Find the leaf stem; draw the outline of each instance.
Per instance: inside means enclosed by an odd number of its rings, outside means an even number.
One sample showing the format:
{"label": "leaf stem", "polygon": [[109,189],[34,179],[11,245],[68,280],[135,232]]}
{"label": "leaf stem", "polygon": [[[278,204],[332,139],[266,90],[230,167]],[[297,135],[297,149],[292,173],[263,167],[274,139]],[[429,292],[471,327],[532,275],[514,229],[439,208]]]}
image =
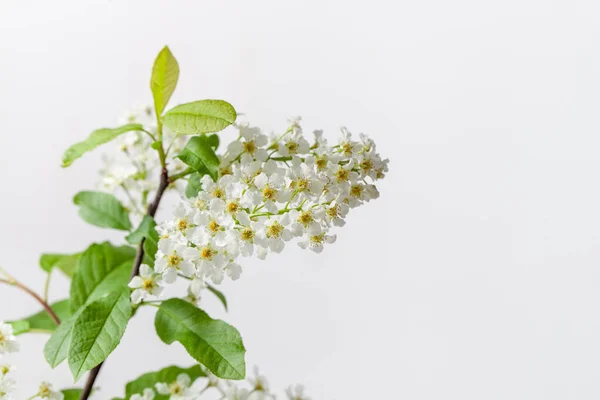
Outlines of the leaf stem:
{"label": "leaf stem", "polygon": [[49,270],[51,271],[48,271],[44,286],[43,299],[46,302],[48,302],[49,292],[49,290],[51,278],[52,269]]}
{"label": "leaf stem", "polygon": [[21,283],[11,276],[7,275],[7,279],[3,278],[0,278],[0,283],[7,284],[18,288],[25,292],[31,296],[42,305],[44,309],[49,315],[56,324],[57,326],[61,323],[59,318],[49,305],[43,298],[28,287]]}
{"label": "leaf stem", "polygon": [[195,170],[194,169],[190,167],[179,173],[171,175],[170,178],[170,183],[171,183],[179,179],[191,174],[195,172]]}

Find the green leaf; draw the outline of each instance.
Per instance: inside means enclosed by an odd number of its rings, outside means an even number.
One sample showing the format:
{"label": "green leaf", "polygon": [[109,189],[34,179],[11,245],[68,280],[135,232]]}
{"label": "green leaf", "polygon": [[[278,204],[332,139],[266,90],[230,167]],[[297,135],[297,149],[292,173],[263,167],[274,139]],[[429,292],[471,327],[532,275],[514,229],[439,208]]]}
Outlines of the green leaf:
{"label": "green leaf", "polygon": [[158,233],[155,229],[156,224],[153,224],[149,230],[147,236],[146,236],[143,244],[144,254],[143,262],[149,266],[153,267],[155,263],[155,256],[158,249],[158,245],[159,237]]}
{"label": "green leaf", "polygon": [[[151,372],[141,375],[135,380],[127,384],[126,389],[126,399],[130,399],[131,396],[135,394],[141,394],[145,388],[154,388],[156,383],[166,383],[168,384],[174,382],[180,374],[187,374],[193,383],[198,377],[205,377],[206,375],[199,365],[188,368],[183,368],[176,366],[170,366],[155,372]],[[170,395],[165,395],[157,394],[154,398],[154,400],[169,400]]]}
{"label": "green leaf", "polygon": [[[42,311],[18,321],[10,322],[12,324],[19,324],[20,329],[15,331],[16,335],[36,330],[52,332],[56,330],[57,326],[53,319],[48,314],[44,309]],[[51,305],[51,307],[61,321],[68,319],[71,315],[71,311],[69,305],[69,300],[62,300]]]}
{"label": "green leaf", "polygon": [[54,368],[67,358],[68,351],[70,346],[73,326],[79,315],[79,312],[64,320],[62,320],[60,325],[56,329],[45,345],[43,352],[46,359],[52,368]]}
{"label": "green leaf", "polygon": [[210,291],[220,300],[224,307],[226,311],[228,311],[228,307],[227,300],[224,294],[213,286],[208,284],[207,283],[207,287],[209,291]]}
{"label": "green leaf", "polygon": [[151,216],[147,215],[146,214],[140,224],[136,229],[136,230],[127,236],[126,237],[127,242],[131,244],[139,244],[143,239],[148,237],[155,230],[156,224],[154,220]]}
{"label": "green leaf", "polygon": [[28,321],[24,320],[20,320],[16,321],[8,322],[12,327],[14,336],[15,335],[20,335],[20,334],[28,332],[30,329],[30,325]]}
{"label": "green leaf", "polygon": [[216,134],[212,134],[210,135],[206,135],[206,138],[209,145],[215,150],[219,147],[220,141],[220,139],[218,135]]}
{"label": "green leaf", "polygon": [[185,194],[187,198],[193,198],[197,196],[198,194],[202,189],[201,177],[202,177],[199,173],[195,172],[189,176],[185,191]]}
{"label": "green leaf", "polygon": [[63,272],[67,277],[72,277],[75,272],[77,268],[79,258],[82,253],[70,254],[72,255],[64,254],[50,253],[46,253],[41,255],[39,263],[42,269],[47,272],[50,273],[52,269],[57,268]]}
{"label": "green leaf", "polygon": [[131,315],[130,291],[126,288],[119,292],[114,292],[89,304],[81,313],[75,322],[68,354],[69,367],[76,382],[85,373],[104,361],[117,346],[122,338]]}
{"label": "green leaf", "polygon": [[180,342],[191,356],[219,378],[239,380],[245,378],[245,363],[244,359],[245,349],[239,332],[232,326],[222,321],[212,319],[203,311],[191,304],[181,299],[170,299],[161,304],[155,319],[155,327],[158,335],[165,344],[171,344],[175,341]]}
{"label": "green leaf", "polygon": [[92,244],[81,256],[78,269],[72,280],[70,291],[70,301],[71,311],[75,312],[85,304],[93,301],[110,292],[117,291],[128,284],[135,255],[135,249],[128,246],[124,246],[116,247],[107,242],[99,244]]}
{"label": "green leaf", "polygon": [[201,175],[208,174],[213,180],[217,179],[219,172],[219,159],[205,136],[200,136],[196,137],[192,137],[180,153],[176,157],[182,160],[186,164],[194,169]]}
{"label": "green leaf", "polygon": [[235,110],[231,104],[221,100],[202,100],[193,102],[182,104],[173,108],[166,113],[163,118],[163,124],[176,134],[201,134],[217,132],[222,130],[233,123],[236,119],[237,115]]}
{"label": "green leaf", "polygon": [[169,46],[165,46],[158,55],[155,60],[153,67],[150,85],[154,100],[155,109],[157,116],[161,115],[176,87],[179,75],[179,68],[178,63],[168,47]]}
{"label": "green leaf", "polygon": [[67,167],[71,165],[73,161],[81,157],[85,153],[94,149],[97,147],[114,139],[121,134],[132,131],[138,131],[143,129],[142,124],[129,124],[115,128],[104,128],[96,130],[90,134],[86,140],[73,145],[63,154],[62,167]]}
{"label": "green leaf", "polygon": [[77,194],[73,200],[75,204],[80,206],[79,214],[83,220],[93,225],[106,228],[112,228],[122,230],[130,230],[132,226],[129,218],[129,214],[116,197],[108,193],[88,191],[82,191]]}
{"label": "green leaf", "polygon": [[82,392],[82,391],[83,390],[74,388],[72,389],[68,389],[62,390],[63,396],[64,394],[64,399],[62,400],[79,400]]}

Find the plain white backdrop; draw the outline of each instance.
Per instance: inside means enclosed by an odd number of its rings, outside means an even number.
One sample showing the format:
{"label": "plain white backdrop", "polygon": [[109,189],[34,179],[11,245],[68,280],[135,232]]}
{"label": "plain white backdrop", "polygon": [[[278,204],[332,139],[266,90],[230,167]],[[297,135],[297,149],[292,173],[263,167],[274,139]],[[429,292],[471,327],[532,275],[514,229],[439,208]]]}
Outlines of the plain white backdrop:
{"label": "plain white backdrop", "polygon": [[[245,340],[249,367],[257,363],[276,388],[303,381],[315,400],[348,399],[476,399],[597,399],[600,395],[600,156],[600,3],[569,0],[441,1],[147,1],[0,1],[0,264],[39,290],[44,278],[36,263],[41,252],[76,252],[94,241],[119,240],[120,234],[83,224],[70,200],[78,190],[95,188],[100,153],[87,156],[65,171],[59,167],[62,151],[97,127],[113,125],[125,109],[150,100],[148,81],[153,57],[168,43],[183,70],[173,104],[203,98],[224,98],[266,130],[284,128],[288,116],[303,115],[306,129],[324,128],[329,138],[337,137],[340,124],[375,137],[382,153],[391,159],[389,176],[380,184],[381,198],[352,213],[336,244],[319,256],[294,248],[265,262],[245,259],[243,279],[223,285],[231,306],[227,315],[214,299],[206,299],[205,309],[239,328]],[[120,395],[125,381],[168,364],[191,364],[180,345],[164,346],[154,335],[151,310],[142,310],[130,324],[121,345],[107,362],[99,379],[101,400]],[[65,364],[52,372],[41,354],[45,336],[21,336],[23,352],[9,360],[19,366],[20,400],[31,394],[42,378],[67,387],[73,384]],[[0,287],[0,319],[14,319],[39,309],[33,301],[8,287]],[[55,300],[66,295],[69,282],[57,277],[51,294]]]}

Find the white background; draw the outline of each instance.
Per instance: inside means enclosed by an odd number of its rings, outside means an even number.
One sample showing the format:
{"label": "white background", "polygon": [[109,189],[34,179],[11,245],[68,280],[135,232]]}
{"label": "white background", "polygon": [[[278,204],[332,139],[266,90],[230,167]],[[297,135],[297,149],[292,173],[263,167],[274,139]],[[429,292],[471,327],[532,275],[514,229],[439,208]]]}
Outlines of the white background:
{"label": "white background", "polygon": [[[93,241],[118,240],[120,235],[81,223],[71,200],[74,192],[95,187],[100,154],[88,155],[66,170],[58,168],[62,151],[97,127],[114,125],[118,116],[132,104],[149,102],[148,78],[153,57],[168,43],[183,69],[174,102],[223,97],[267,130],[286,127],[286,116],[303,115],[307,131],[321,127],[334,139],[340,125],[374,136],[382,153],[391,159],[389,176],[380,186],[381,198],[352,213],[336,244],[319,257],[294,247],[266,262],[246,259],[243,280],[224,285],[232,310],[226,315],[214,299],[206,300],[206,310],[238,327],[244,337],[249,365],[259,364],[276,388],[303,381],[315,400],[361,399],[597,399],[600,395],[600,191],[597,186],[600,169],[600,7],[598,2],[535,0],[313,1],[24,1],[0,1],[0,263],[40,290],[44,278],[36,262],[41,251],[77,252]],[[99,380],[102,400],[121,393],[124,381],[168,363],[190,364],[180,345],[165,346],[153,335],[152,310],[142,310],[129,326],[121,346],[108,360]],[[41,356],[44,336],[23,336],[23,352],[10,360],[19,365],[20,399],[31,393],[42,378],[64,386],[72,383],[65,365],[52,373]],[[12,319],[39,308],[32,300],[4,286],[0,290],[0,319]],[[58,278],[51,294],[55,300],[64,296],[69,283]]]}

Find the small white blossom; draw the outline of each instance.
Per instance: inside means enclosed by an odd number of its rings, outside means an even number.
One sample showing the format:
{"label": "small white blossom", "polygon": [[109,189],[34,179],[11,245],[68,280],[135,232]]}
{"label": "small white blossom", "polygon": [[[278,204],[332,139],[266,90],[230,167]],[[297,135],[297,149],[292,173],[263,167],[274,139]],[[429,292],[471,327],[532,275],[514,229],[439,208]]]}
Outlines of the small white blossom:
{"label": "small white blossom", "polygon": [[0,354],[13,353],[19,351],[19,344],[16,339],[16,338],[13,334],[13,329],[12,325],[0,321]]}
{"label": "small white blossom", "polygon": [[142,394],[135,394],[130,397],[130,400],[153,400],[155,396],[155,391],[150,388],[145,388]]}
{"label": "small white blossom", "polygon": [[15,391],[16,387],[16,383],[13,379],[7,378],[4,378],[0,379],[0,400],[12,400],[14,399],[12,395],[10,394]]}
{"label": "small white blossom", "polygon": [[305,389],[303,385],[299,384],[295,386],[291,386],[286,389],[286,394],[288,398],[288,400],[310,400],[312,399],[304,394]]}
{"label": "small white blossom", "polygon": [[166,383],[157,383],[155,386],[158,393],[164,395],[170,395],[170,400],[185,400],[191,393],[190,387],[192,382],[190,377],[186,374],[180,374],[174,382],[168,384]]}
{"label": "small white blossom", "polygon": [[159,239],[159,250],[156,255],[156,265],[155,263],[156,272],[161,273],[163,278],[166,283],[174,283],[179,272],[187,277],[192,276],[196,271],[194,262],[198,257],[198,251],[194,248],[187,247],[169,238]]}
{"label": "small white blossom", "polygon": [[161,286],[162,280],[162,276],[154,272],[150,266],[141,263],[139,276],[134,277],[129,284],[130,288],[134,289],[131,295],[131,300],[134,304],[138,304],[143,300],[151,296],[155,296],[157,297],[161,295],[163,291],[163,287]]}
{"label": "small white blossom", "polygon": [[52,384],[43,381],[39,388],[39,390],[36,399],[60,400],[64,400],[64,395],[62,392],[54,390]]}

